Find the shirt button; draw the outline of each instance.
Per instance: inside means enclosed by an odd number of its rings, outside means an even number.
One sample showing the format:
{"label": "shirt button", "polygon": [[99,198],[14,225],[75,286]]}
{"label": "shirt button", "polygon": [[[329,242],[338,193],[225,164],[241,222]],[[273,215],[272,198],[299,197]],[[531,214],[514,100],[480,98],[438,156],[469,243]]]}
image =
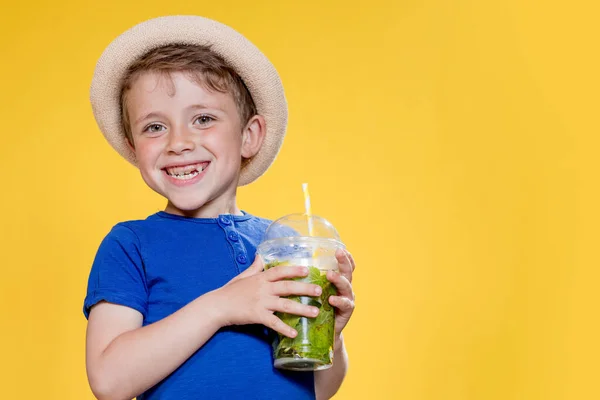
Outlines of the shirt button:
{"label": "shirt button", "polygon": [[228,216],[222,215],[219,218],[221,223],[224,225],[230,225],[231,223],[231,222]]}
{"label": "shirt button", "polygon": [[239,254],[237,258],[238,262],[242,263],[240,264],[245,264],[247,261],[247,259],[245,255],[243,254]]}
{"label": "shirt button", "polygon": [[232,232],[228,234],[230,235],[228,236],[231,241],[236,242],[239,240],[239,237],[237,233],[236,232]]}

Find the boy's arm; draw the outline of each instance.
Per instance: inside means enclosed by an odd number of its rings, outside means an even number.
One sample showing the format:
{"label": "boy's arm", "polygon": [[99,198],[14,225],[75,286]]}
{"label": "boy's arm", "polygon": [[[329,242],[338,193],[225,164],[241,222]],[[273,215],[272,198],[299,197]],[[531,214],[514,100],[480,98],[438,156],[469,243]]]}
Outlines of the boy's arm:
{"label": "boy's arm", "polygon": [[345,377],[348,367],[348,358],[342,336],[335,340],[334,358],[334,362],[332,367],[326,370],[318,371],[314,372],[315,378],[315,384],[316,400],[326,400],[331,398],[339,389]]}
{"label": "boy's arm", "polygon": [[283,266],[263,272],[263,262],[258,258],[251,266],[223,287],[203,295],[169,316],[150,325],[142,327],[143,318],[139,312],[130,308],[110,303],[98,303],[91,310],[88,321],[86,357],[88,376],[92,390],[98,399],[131,399],[155,385],[171,373],[209,340],[221,327],[231,325],[262,324],[286,336],[294,337],[297,332],[275,316],[274,312],[286,312],[313,318],[318,309],[281,297],[286,296],[315,296],[320,286],[291,280],[289,279],[308,276],[308,268],[298,266]]}
{"label": "boy's arm", "polygon": [[97,304],[90,313],[87,332],[86,359],[89,383],[94,394],[98,399],[131,399],[150,388],[170,374],[215,334],[222,324],[218,314],[218,301],[213,291],[198,298],[173,314],[153,324],[142,327],[142,315],[137,311],[127,307],[105,302]]}

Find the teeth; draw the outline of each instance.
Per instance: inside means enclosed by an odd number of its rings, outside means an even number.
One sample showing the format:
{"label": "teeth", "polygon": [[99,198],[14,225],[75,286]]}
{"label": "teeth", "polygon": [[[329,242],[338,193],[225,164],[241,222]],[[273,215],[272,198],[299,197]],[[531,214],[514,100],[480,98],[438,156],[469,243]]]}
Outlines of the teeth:
{"label": "teeth", "polygon": [[198,175],[199,173],[198,171],[194,171],[190,173],[176,174],[168,174],[172,177],[179,180],[187,180],[192,178]]}
{"label": "teeth", "polygon": [[198,169],[199,165],[187,165],[189,166],[167,168],[167,172],[172,175],[178,175],[187,174],[192,172]]}
{"label": "teeth", "polygon": [[204,162],[204,163],[189,165],[182,167],[176,167],[166,168],[165,170],[168,175],[177,179],[183,180],[190,179],[196,176],[200,173],[204,171],[208,165],[208,162]]}

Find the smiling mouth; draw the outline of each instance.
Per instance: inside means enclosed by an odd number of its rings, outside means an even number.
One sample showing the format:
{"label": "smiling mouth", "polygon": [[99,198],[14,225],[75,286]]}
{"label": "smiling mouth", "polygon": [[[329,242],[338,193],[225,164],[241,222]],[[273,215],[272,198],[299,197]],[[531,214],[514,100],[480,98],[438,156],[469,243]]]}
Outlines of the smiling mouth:
{"label": "smiling mouth", "polygon": [[174,167],[169,167],[163,168],[167,175],[176,179],[181,180],[186,180],[191,179],[195,177],[204,171],[208,166],[210,162],[209,161],[200,163]]}

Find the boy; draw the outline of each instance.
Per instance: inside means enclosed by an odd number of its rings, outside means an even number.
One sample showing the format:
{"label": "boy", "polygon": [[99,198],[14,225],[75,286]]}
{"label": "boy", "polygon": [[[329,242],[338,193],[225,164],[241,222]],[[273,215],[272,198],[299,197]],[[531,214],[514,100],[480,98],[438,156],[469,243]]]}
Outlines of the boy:
{"label": "boy", "polygon": [[218,22],[199,17],[162,17],[139,24],[112,42],[98,62],[91,88],[91,100],[96,120],[109,143],[124,157],[138,167],[146,184],[167,199],[166,209],[143,220],[118,223],[101,243],[90,274],[84,309],[88,322],[86,357],[88,376],[93,393],[100,399],[256,399],[328,399],[339,389],[347,368],[347,358],[341,333],[355,308],[351,283],[354,264],[350,253],[338,251],[339,273],[329,273],[327,277],[338,289],[339,295],[329,298],[336,311],[335,363],[331,369],[313,373],[285,372],[272,368],[271,338],[266,327],[292,338],[297,333],[273,314],[278,311],[315,318],[317,309],[281,297],[292,295],[319,295],[319,286],[288,280],[309,273],[303,266],[278,267],[264,272],[260,258],[251,260],[269,222],[243,212],[236,205],[236,186],[250,183],[264,173],[275,158],[285,134],[287,108],[279,76],[265,56],[241,35]]}

